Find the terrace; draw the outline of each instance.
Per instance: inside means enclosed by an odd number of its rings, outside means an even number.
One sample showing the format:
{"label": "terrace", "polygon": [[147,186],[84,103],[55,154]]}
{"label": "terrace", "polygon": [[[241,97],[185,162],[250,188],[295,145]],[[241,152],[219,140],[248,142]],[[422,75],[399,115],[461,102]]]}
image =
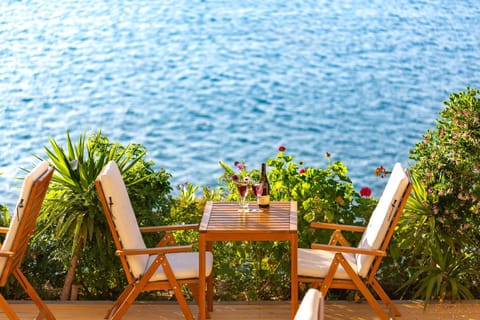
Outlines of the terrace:
{"label": "terrace", "polygon": [[[394,319],[412,320],[419,319],[425,320],[450,319],[462,319],[471,320],[480,319],[480,301],[473,300],[456,303],[429,304],[427,310],[423,312],[423,303],[419,301],[395,301],[403,316]],[[212,320],[241,320],[245,319],[288,320],[290,312],[290,305],[289,301],[279,302],[225,303],[215,302],[214,311],[211,315]],[[107,301],[81,301],[69,302],[45,301],[57,319],[68,320],[102,319],[105,313],[109,309],[113,302]],[[184,320],[183,315],[178,305],[174,302],[135,302],[122,319],[127,320],[156,319],[163,320]],[[363,303],[340,301],[325,301],[325,319],[377,320],[379,318],[367,303]],[[10,301],[10,303],[21,319],[33,318],[37,313],[35,306],[29,302]],[[192,303],[191,308],[196,316],[198,308]],[[7,319],[4,313],[0,313],[0,319]]]}

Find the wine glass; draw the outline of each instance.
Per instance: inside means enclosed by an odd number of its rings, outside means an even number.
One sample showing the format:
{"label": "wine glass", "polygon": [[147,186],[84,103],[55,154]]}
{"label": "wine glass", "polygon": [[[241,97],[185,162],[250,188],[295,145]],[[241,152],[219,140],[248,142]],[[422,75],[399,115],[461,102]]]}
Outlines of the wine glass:
{"label": "wine glass", "polygon": [[248,207],[248,203],[246,203],[246,197],[248,193],[248,183],[246,182],[240,182],[242,183],[237,183],[237,189],[239,193],[239,208],[240,206],[239,212],[247,212],[249,211]]}
{"label": "wine glass", "polygon": [[262,191],[262,183],[260,182],[253,182],[251,188],[252,188],[252,192],[255,197],[256,197],[257,205],[258,208],[257,209],[251,210],[255,212],[259,212],[261,211],[259,207],[258,207],[259,199],[260,195],[261,197]]}

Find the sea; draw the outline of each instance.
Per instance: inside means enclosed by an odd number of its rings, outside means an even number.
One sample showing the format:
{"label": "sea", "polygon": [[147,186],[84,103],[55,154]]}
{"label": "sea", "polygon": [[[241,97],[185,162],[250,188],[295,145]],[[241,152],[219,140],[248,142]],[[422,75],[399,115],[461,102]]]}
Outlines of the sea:
{"label": "sea", "polygon": [[369,186],[376,197],[381,194],[386,181],[374,176],[373,170],[380,165],[390,169],[396,161],[411,167],[409,152],[428,130],[432,130],[450,94],[471,87],[480,88],[480,6],[477,0],[344,0],[340,1],[306,0],[147,0],[1,0],[0,5],[0,198],[0,203],[14,207],[24,173],[21,168],[32,168],[37,156],[45,157],[50,137],[65,146],[66,132],[76,141],[83,134],[91,135],[99,130],[113,142],[142,144],[149,150],[145,158],[170,173],[172,187],[187,182],[215,187],[222,172],[218,162],[244,161],[249,168],[258,168],[283,145],[296,162],[302,161],[306,167],[323,167],[327,165],[326,153],[345,164],[357,189]]}

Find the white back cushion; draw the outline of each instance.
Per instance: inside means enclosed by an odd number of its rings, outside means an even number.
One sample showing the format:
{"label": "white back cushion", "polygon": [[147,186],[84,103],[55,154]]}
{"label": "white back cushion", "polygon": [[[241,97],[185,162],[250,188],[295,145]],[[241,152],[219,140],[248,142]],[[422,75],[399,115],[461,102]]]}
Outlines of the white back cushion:
{"label": "white back cushion", "polygon": [[[43,161],[36,166],[33,170],[28,173],[24,179],[22,187],[19,198],[16,205],[15,212],[12,214],[9,229],[7,233],[4,241],[0,250],[1,251],[10,251],[17,234],[19,224],[22,218],[24,213],[25,207],[29,198],[32,187],[34,182],[46,172],[49,166],[48,161]],[[3,271],[8,257],[0,257],[0,275]]]}
{"label": "white back cushion", "polygon": [[296,313],[294,320],[324,320],[324,307],[323,296],[319,290],[310,288],[305,295]]}
{"label": "white back cushion", "polygon": [[[100,175],[100,181],[107,203],[114,203],[110,206],[113,221],[119,236],[122,245],[124,249],[142,249],[147,248],[145,244],[138,225],[129,197],[128,193],[119,169],[117,165],[114,161],[110,161]],[[135,255],[127,257],[127,261],[134,276],[138,277],[142,275],[145,269],[148,259],[148,255]]]}
{"label": "white back cushion", "polygon": [[[402,197],[408,185],[408,178],[401,164],[396,162],[384,191],[374,211],[371,216],[369,223],[357,247],[367,249],[379,249],[381,246],[394,216],[395,211],[399,205]],[[374,256],[358,254],[357,257],[357,268],[360,276],[365,277],[367,274],[374,260]]]}

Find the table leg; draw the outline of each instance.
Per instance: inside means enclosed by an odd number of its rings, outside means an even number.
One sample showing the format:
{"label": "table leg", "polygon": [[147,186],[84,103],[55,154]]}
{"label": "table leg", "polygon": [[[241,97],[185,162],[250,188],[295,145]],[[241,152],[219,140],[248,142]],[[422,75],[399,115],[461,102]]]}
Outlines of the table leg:
{"label": "table leg", "polygon": [[198,309],[199,313],[198,318],[200,320],[206,320],[206,275],[205,277],[206,271],[206,263],[205,259],[206,251],[206,245],[205,236],[202,232],[199,235],[199,294]]}
{"label": "table leg", "polygon": [[290,247],[291,253],[291,319],[294,319],[296,312],[298,308],[298,259],[297,255],[298,243],[298,236],[296,233],[292,236],[291,243],[291,249]]}
{"label": "table leg", "polygon": [[[208,276],[207,283],[207,309],[209,312],[213,312],[213,280],[214,278],[213,273],[213,269],[209,278]],[[206,250],[212,252],[213,255],[213,242],[207,242],[206,246]]]}

